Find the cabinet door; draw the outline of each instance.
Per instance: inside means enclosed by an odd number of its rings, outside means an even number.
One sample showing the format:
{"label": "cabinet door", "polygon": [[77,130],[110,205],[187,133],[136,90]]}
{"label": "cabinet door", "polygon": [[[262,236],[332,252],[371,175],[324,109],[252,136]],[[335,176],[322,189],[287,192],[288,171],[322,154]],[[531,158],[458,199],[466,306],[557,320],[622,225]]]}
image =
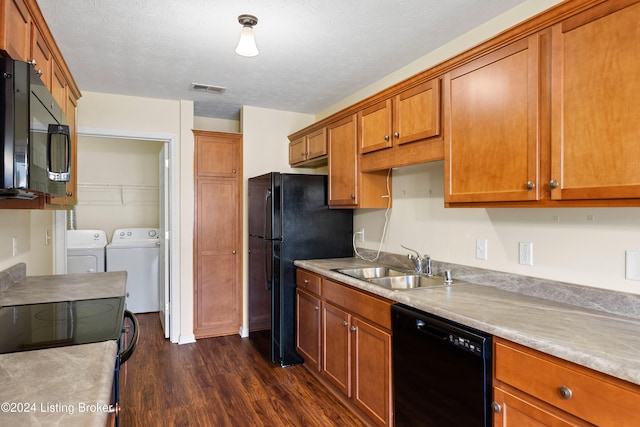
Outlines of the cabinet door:
{"label": "cabinet door", "polygon": [[321,304],[320,299],[297,288],[296,297],[297,302],[296,333],[297,350],[303,357],[307,365],[312,369],[318,371],[320,370],[321,350],[321,312],[320,308]]}
{"label": "cabinet door", "polygon": [[50,49],[41,33],[34,24],[31,31],[31,39],[30,56],[31,60],[35,61],[34,67],[38,72],[42,81],[50,92],[52,91],[52,63],[53,61]]}
{"label": "cabinet door", "polygon": [[8,54],[13,59],[25,61],[29,60],[30,46],[31,17],[25,4],[24,0],[0,0],[1,11],[0,16],[0,48]]}
{"label": "cabinet door", "polygon": [[77,202],[77,101],[69,89],[68,93],[66,117],[68,126],[69,126],[71,146],[71,174],[70,179],[67,183],[66,190],[67,195],[66,200],[66,205],[75,205]]}
{"label": "cabinet door", "polygon": [[536,427],[558,427],[583,426],[591,424],[579,422],[574,422],[567,419],[558,411],[546,405],[536,403],[525,395],[519,396],[520,393],[510,393],[498,387],[494,387],[494,404],[498,404],[499,412],[494,411],[494,427],[521,427],[525,426]]}
{"label": "cabinet door", "polygon": [[538,199],[539,106],[539,38],[535,35],[489,54],[448,73],[444,78],[445,118],[445,202],[517,201]]}
{"label": "cabinet door", "polygon": [[307,160],[306,139],[304,136],[290,142],[289,147],[289,164],[292,165],[303,162]]}
{"label": "cabinet door", "polygon": [[328,126],[329,162],[328,160],[329,206],[352,207],[358,204],[357,158],[356,147],[356,123],[355,114]]}
{"label": "cabinet door", "polygon": [[309,134],[306,139],[306,143],[307,159],[311,160],[315,158],[327,155],[327,143],[326,128],[324,127]]}
{"label": "cabinet door", "polygon": [[236,180],[226,179],[199,179],[197,183],[196,205],[195,272],[195,325],[194,332],[197,338],[208,336],[237,333],[240,322],[241,298],[241,286],[239,282],[237,249],[238,239],[238,206],[239,195]]}
{"label": "cabinet door", "polygon": [[324,302],[322,305],[323,340],[322,341],[322,360],[321,373],[330,381],[346,396],[351,397],[351,343],[349,330],[350,324],[350,315],[346,312],[328,303]]}
{"label": "cabinet door", "polygon": [[557,199],[640,198],[640,127],[637,120],[640,115],[640,48],[640,4],[634,1],[618,1],[602,4],[553,27],[552,32],[553,55],[552,60],[552,146],[551,197]]}
{"label": "cabinet door", "polygon": [[393,143],[392,136],[392,103],[391,99],[387,99],[365,109],[357,113],[358,122],[360,127],[360,153],[366,153],[392,147]]}
{"label": "cabinet door", "polygon": [[241,155],[239,153],[238,134],[228,134],[193,131],[197,139],[195,156],[197,177],[236,177],[240,172]]}
{"label": "cabinet door", "polygon": [[354,316],[351,329],[353,345],[353,398],[357,406],[380,425],[388,425],[392,424],[391,415],[392,400],[391,385],[391,335]]}
{"label": "cabinet door", "polygon": [[440,83],[439,79],[434,79],[402,92],[394,97],[393,108],[394,117],[393,120],[393,133],[394,143],[404,144],[440,135]]}

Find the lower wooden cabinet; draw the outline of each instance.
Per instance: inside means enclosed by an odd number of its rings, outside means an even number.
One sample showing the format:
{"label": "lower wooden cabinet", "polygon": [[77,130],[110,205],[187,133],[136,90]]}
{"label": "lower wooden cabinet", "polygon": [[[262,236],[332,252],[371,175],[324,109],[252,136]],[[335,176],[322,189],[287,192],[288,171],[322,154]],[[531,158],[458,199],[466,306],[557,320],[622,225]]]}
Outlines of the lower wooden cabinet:
{"label": "lower wooden cabinet", "polygon": [[391,356],[390,309],[392,302],[349,286],[338,283],[298,268],[297,275],[297,349],[305,360],[305,364],[314,374],[359,415],[368,422],[384,426],[393,426],[393,411],[391,373]]}
{"label": "lower wooden cabinet", "polygon": [[546,426],[614,426],[619,427],[640,425],[640,386],[629,383],[555,357],[495,337],[494,346],[495,370],[493,403],[494,427]]}

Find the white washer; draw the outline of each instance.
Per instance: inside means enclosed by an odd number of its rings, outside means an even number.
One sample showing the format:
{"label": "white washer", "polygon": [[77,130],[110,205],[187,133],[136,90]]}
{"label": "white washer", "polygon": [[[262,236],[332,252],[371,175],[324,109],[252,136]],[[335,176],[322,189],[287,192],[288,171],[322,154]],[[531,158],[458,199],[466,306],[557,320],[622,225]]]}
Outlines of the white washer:
{"label": "white washer", "polygon": [[158,278],[159,266],[159,228],[122,228],[114,231],[111,243],[106,246],[106,271],[127,271],[126,290],[126,306],[129,311],[136,313],[159,312]]}
{"label": "white washer", "polygon": [[102,230],[67,230],[67,273],[84,273],[105,272],[105,247],[107,244],[106,232]]}

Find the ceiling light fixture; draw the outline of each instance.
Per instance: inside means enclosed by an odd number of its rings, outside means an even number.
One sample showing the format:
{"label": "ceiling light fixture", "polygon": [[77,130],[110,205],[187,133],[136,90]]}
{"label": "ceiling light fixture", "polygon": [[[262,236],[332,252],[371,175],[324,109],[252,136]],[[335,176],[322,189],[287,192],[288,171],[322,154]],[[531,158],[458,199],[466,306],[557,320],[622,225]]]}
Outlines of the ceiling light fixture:
{"label": "ceiling light fixture", "polygon": [[240,39],[235,51],[239,55],[247,57],[252,57],[258,55],[259,52],[256,45],[254,36],[253,27],[258,24],[258,20],[254,15],[244,14],[238,17],[238,22],[243,26],[241,30]]}

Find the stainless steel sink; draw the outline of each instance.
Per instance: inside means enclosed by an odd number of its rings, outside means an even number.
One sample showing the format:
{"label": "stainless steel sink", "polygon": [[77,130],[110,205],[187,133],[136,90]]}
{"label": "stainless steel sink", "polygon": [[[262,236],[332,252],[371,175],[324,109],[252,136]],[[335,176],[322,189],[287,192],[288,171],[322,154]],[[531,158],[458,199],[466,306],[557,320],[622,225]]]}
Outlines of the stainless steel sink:
{"label": "stainless steel sink", "polygon": [[384,267],[353,268],[355,269],[342,269],[336,270],[339,272],[352,277],[365,280],[380,278],[403,276],[410,274],[409,273],[382,266]]}
{"label": "stainless steel sink", "polygon": [[371,283],[384,286],[395,290],[424,288],[428,287],[445,286],[449,284],[444,282],[444,278],[440,276],[431,276],[433,277],[407,274],[402,276],[386,277],[376,278],[367,280]]}

